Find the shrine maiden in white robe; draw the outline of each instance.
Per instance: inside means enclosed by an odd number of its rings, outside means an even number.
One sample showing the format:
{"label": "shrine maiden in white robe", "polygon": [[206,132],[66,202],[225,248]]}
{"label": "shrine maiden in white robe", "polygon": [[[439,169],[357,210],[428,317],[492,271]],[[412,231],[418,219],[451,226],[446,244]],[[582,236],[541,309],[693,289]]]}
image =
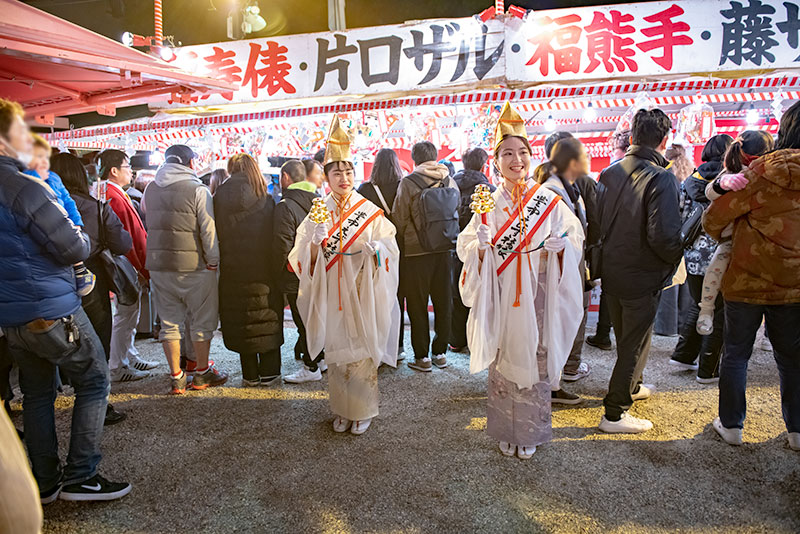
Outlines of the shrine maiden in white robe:
{"label": "shrine maiden in white robe", "polygon": [[[583,246],[584,235],[580,222],[557,194],[529,179],[515,198],[501,186],[493,194],[497,207],[486,216],[494,245],[486,250],[483,261],[479,257],[479,245],[476,232],[481,220],[481,215],[474,215],[470,223],[458,237],[457,252],[464,266],[459,279],[459,286],[464,304],[471,308],[467,326],[468,343],[471,352],[470,373],[477,373],[489,367],[487,431],[495,440],[526,447],[536,446],[551,439],[551,390],[558,390],[561,371],[568,357],[583,315],[583,285],[578,266]],[[547,237],[566,237],[567,243],[560,261],[559,254],[546,252],[541,246]],[[521,202],[524,221],[519,218]]]}
{"label": "shrine maiden in white robe", "polygon": [[[324,201],[331,216],[328,238],[322,245],[312,266],[312,238],[317,224],[307,217],[298,228],[295,244],[289,255],[290,265],[299,278],[298,307],[306,328],[309,354],[319,354],[324,348],[329,370],[329,395],[331,408],[334,414],[352,421],[369,419],[378,415],[377,369],[382,362],[396,367],[400,321],[396,298],[398,283],[399,252],[395,239],[395,227],[376,206],[356,192],[352,192],[343,208],[344,216],[338,212],[337,204],[330,193]],[[363,245],[368,241],[376,245],[377,255],[370,255]]]}

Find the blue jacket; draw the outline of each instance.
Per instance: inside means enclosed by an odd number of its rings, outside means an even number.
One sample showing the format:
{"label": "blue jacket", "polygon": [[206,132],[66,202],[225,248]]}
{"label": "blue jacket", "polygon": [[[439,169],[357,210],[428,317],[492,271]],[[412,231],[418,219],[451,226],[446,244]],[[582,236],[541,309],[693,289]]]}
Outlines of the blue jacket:
{"label": "blue jacket", "polygon": [[41,181],[21,174],[25,167],[18,160],[4,156],[0,156],[0,256],[0,327],[23,325],[38,318],[50,320],[68,316],[78,310],[82,302],[76,291],[76,280],[72,265],[87,258],[90,246],[88,237],[72,223],[50,189],[43,186]]}
{"label": "blue jacket", "polygon": [[[84,225],[79,211],[74,201],[65,187],[60,177],[52,171],[48,171],[48,178],[44,180],[47,184],[54,192],[58,201],[67,212],[70,219],[75,225],[80,226]],[[28,169],[23,172],[26,174],[36,178],[40,178],[36,171]]]}

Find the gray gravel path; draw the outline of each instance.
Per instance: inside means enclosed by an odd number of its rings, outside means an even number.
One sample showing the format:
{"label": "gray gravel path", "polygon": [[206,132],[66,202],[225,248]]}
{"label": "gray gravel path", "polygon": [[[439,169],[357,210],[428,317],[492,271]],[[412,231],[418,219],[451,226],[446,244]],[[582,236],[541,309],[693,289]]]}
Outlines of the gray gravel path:
{"label": "gray gravel path", "polygon": [[[637,403],[631,413],[652,419],[656,429],[639,436],[604,435],[595,428],[602,414],[601,403],[615,354],[585,347],[585,358],[594,367],[591,376],[566,388],[587,398],[583,406],[554,411],[555,441],[540,448],[529,462],[503,457],[485,433],[486,374],[468,375],[468,356],[450,353],[450,367],[423,376],[403,366],[380,370],[381,414],[364,436],[338,435],[331,430],[325,383],[250,389],[241,389],[238,356],[225,350],[218,333],[211,355],[232,376],[228,386],[169,398],[165,364],[150,379],[114,386],[111,401],[129,415],[127,422],[105,429],[101,470],[108,478],[128,480],[135,486],[130,496],[113,503],[78,504],[60,501],[46,508],[45,533],[100,533],[401,532],[800,532],[800,453],[789,450],[780,413],[777,373],[771,354],[757,350],[750,365],[745,445],[737,449],[721,442],[710,427],[717,405],[716,386],[700,386],[689,373],[674,372],[666,363],[676,339],[656,338],[645,380],[655,383],[659,391],[652,399]],[[57,406],[62,449],[67,442],[71,397],[60,397]],[[287,327],[288,342],[284,346],[284,374],[298,368],[291,355],[295,331]],[[146,340],[137,343],[145,358],[164,361],[159,344]]]}

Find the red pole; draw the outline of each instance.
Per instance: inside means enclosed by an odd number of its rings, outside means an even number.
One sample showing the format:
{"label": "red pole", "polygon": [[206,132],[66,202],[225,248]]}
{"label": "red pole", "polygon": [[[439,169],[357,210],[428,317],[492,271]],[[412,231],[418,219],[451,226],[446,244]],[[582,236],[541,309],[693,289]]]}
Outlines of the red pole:
{"label": "red pole", "polygon": [[505,13],[504,0],[496,0],[495,3],[496,16],[499,16]]}
{"label": "red pole", "polygon": [[155,37],[155,42],[156,46],[161,46],[163,42],[163,21],[162,4],[162,0],[154,0],[154,15]]}

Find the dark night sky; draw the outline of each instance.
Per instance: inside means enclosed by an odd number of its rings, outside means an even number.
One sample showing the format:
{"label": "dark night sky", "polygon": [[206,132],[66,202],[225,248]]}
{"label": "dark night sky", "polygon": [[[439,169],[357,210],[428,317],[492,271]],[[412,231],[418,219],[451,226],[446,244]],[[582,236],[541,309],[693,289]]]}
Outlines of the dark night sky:
{"label": "dark night sky", "polygon": [[[28,4],[115,39],[125,31],[147,36],[153,34],[153,8],[151,0],[26,0]],[[473,15],[492,5],[493,0],[346,0],[346,20],[349,28],[401,23],[405,21],[432,18],[455,18]],[[232,0],[163,0],[164,12],[164,33],[187,45],[222,41],[226,40],[226,19]],[[327,0],[260,0],[259,4],[268,25],[264,32],[252,36],[307,33],[327,31]],[[629,0],[507,0],[506,4],[532,9],[545,9],[591,5],[629,3]],[[124,16],[111,13],[112,7],[124,8]]]}

